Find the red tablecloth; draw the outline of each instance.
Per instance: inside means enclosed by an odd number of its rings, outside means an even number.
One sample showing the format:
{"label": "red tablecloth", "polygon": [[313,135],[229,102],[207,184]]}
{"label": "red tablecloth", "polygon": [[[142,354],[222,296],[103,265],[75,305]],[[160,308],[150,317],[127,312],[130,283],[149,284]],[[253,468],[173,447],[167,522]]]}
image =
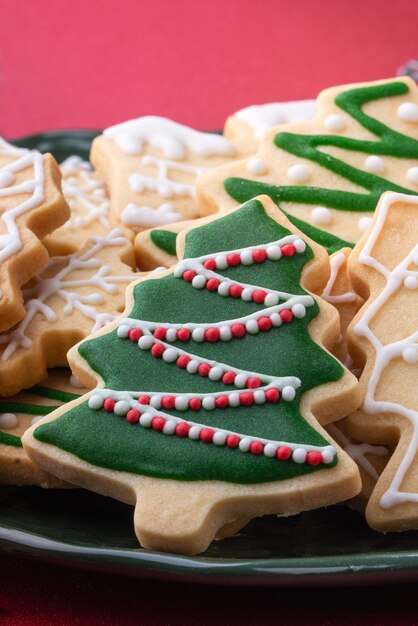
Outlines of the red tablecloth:
{"label": "red tablecloth", "polygon": [[[198,128],[220,128],[228,114],[248,104],[312,97],[321,89],[336,84],[390,77],[406,59],[418,56],[417,30],[418,4],[412,0],[382,0],[373,3],[362,0],[301,0],[283,1],[211,0],[205,3],[194,0],[98,0],[94,1],[0,0],[0,133],[9,138],[48,129],[86,127],[97,128],[143,114],[162,114]],[[296,590],[222,588],[151,582],[62,568],[0,555],[0,617],[3,625],[143,624],[149,626],[196,624],[293,624],[299,626],[366,624],[380,626],[418,624],[415,587],[408,585],[380,589]]]}

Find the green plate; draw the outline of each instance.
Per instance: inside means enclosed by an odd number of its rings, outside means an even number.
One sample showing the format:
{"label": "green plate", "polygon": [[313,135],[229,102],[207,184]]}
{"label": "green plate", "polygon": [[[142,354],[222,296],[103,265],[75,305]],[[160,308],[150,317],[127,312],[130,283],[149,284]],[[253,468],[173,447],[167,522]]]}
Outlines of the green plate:
{"label": "green plate", "polygon": [[[79,489],[62,491],[33,488],[1,488],[0,492],[0,548],[13,553],[77,567],[85,567],[137,576],[205,583],[289,586],[320,586],[389,583],[418,580],[418,532],[379,534],[368,528],[362,516],[346,507],[340,506],[310,512],[289,518],[266,517],[252,522],[236,536],[212,544],[205,554],[193,558],[147,551],[138,547],[132,526],[133,509],[126,505]],[[75,153],[87,159],[90,144],[98,131],[54,131],[17,140],[17,145],[50,151],[60,160]]]}

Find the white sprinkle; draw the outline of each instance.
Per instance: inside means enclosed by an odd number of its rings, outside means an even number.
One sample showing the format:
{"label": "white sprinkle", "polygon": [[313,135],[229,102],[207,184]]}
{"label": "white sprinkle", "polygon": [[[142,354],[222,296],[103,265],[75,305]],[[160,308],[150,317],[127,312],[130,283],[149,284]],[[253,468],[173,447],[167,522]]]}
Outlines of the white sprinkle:
{"label": "white sprinkle", "polygon": [[199,342],[203,342],[204,340],[204,334],[205,332],[203,328],[195,328],[192,332],[192,337],[194,341]]}
{"label": "white sprinkle", "polygon": [[252,300],[252,296],[253,290],[252,288],[247,287],[245,288],[244,288],[241,294],[241,299],[244,301],[248,302]]}
{"label": "white sprinkle", "polygon": [[219,269],[226,269],[228,266],[227,258],[225,254],[220,254],[215,257],[216,267]]}
{"label": "white sprinkle", "polygon": [[323,225],[331,223],[333,216],[332,211],[325,207],[317,207],[312,210],[311,216],[313,224]]}
{"label": "white sprinkle", "polygon": [[328,446],[325,450],[322,451],[322,455],[324,464],[328,464],[332,462],[334,458],[334,450],[332,446]]}
{"label": "white sprinkle", "polygon": [[195,374],[198,370],[199,366],[199,362],[196,360],[191,360],[187,365],[186,370],[191,374]]}
{"label": "white sprinkle", "polygon": [[184,396],[177,396],[175,399],[175,406],[176,410],[183,411],[187,409],[188,407],[188,398]]}
{"label": "white sprinkle", "polygon": [[277,312],[270,314],[270,318],[272,322],[273,327],[278,327],[282,325],[283,323],[283,322],[280,316]]}
{"label": "white sprinkle", "polygon": [[176,341],[177,337],[177,330],[173,328],[168,328],[166,334],[166,341],[171,342],[172,342]]}
{"label": "white sprinkle", "polygon": [[303,253],[306,249],[306,243],[301,239],[296,239],[293,244],[295,248],[298,253]]}
{"label": "white sprinkle", "polygon": [[276,245],[272,245],[274,246],[269,246],[266,250],[268,258],[271,260],[276,260],[280,259],[282,255],[280,247]]}
{"label": "white sprinkle", "polygon": [[275,456],[277,448],[276,444],[270,443],[269,443],[264,446],[264,450],[263,451],[265,456],[271,458]]}
{"label": "white sprinkle", "polygon": [[324,125],[326,129],[332,131],[337,132],[343,130],[345,127],[345,122],[342,116],[337,114],[329,114],[324,120]]}
{"label": "white sprinkle", "polygon": [[229,405],[234,408],[240,406],[240,400],[239,393],[236,392],[232,392],[229,396]]}
{"label": "white sprinkle", "polygon": [[285,386],[281,392],[282,398],[285,401],[291,401],[295,398],[296,393],[294,388],[290,386]]}
{"label": "white sprinkle", "polygon": [[221,431],[216,431],[213,437],[213,443],[220,446],[225,444],[226,438],[227,436],[225,432]]}
{"label": "white sprinkle", "polygon": [[406,177],[408,181],[414,184],[418,184],[418,167],[412,167],[407,170]]}
{"label": "white sprinkle", "polygon": [[122,400],[117,402],[116,403],[114,407],[114,413],[119,416],[123,416],[126,415],[130,408],[130,406],[128,402]]}
{"label": "white sprinkle", "polygon": [[410,289],[416,289],[418,286],[418,280],[416,277],[412,276],[409,276],[405,278],[404,283],[405,288]]}
{"label": "white sprinkle", "polygon": [[253,392],[255,404],[263,404],[266,402],[265,393],[264,391],[260,389],[257,389]]}
{"label": "white sprinkle", "polygon": [[364,164],[366,170],[372,173],[381,173],[385,170],[385,165],[384,161],[381,157],[374,155],[370,155],[372,156],[367,157]]}
{"label": "white sprinkle", "polygon": [[211,396],[206,396],[202,401],[202,405],[205,410],[213,410],[215,407],[215,398]]}
{"label": "white sprinkle", "polygon": [[229,295],[229,289],[230,285],[229,285],[228,281],[221,281],[219,285],[217,290],[219,295],[224,297]]}
{"label": "white sprinkle", "polygon": [[306,460],[307,453],[305,449],[301,448],[298,448],[294,450],[292,454],[292,458],[295,463],[301,464],[305,462]]}
{"label": "white sprinkle", "polygon": [[177,423],[173,420],[167,420],[163,428],[163,433],[169,435],[173,435],[175,431]]}
{"label": "white sprinkle", "polygon": [[153,395],[155,396],[151,396],[150,401],[149,403],[151,407],[158,409],[161,407],[161,395]]}
{"label": "white sprinkle", "polygon": [[173,348],[167,348],[163,353],[162,357],[164,361],[168,363],[172,363],[178,359],[179,354],[177,350]]}
{"label": "white sprinkle", "polygon": [[241,261],[242,265],[250,265],[254,263],[254,261],[252,255],[252,251],[247,249],[247,250],[242,251],[240,257],[241,255]]}
{"label": "white sprinkle", "polygon": [[251,158],[247,163],[247,168],[250,173],[257,175],[261,175],[266,173],[267,171],[267,166],[264,160],[263,159],[255,158]]}
{"label": "white sprinkle", "polygon": [[193,278],[192,282],[192,286],[197,289],[202,289],[204,288],[206,284],[206,280],[205,276],[201,275],[197,275]]}
{"label": "white sprinkle", "polygon": [[402,357],[405,362],[409,364],[413,364],[417,362],[418,362],[418,349],[414,347],[410,346],[406,348],[405,348],[402,354]]}
{"label": "white sprinkle", "polygon": [[361,233],[363,233],[367,230],[370,225],[372,221],[372,218],[370,217],[361,217],[358,221],[358,226]]}
{"label": "white sprinkle", "polygon": [[273,293],[268,293],[264,301],[264,304],[268,307],[277,305],[279,301],[279,297],[275,294]]}
{"label": "white sprinkle", "polygon": [[227,326],[222,326],[220,329],[220,337],[222,341],[228,341],[232,338],[232,334],[230,328]]}
{"label": "white sprinkle", "polygon": [[146,428],[150,427],[153,417],[154,417],[152,413],[146,412],[140,416],[139,421],[140,425]]}
{"label": "white sprinkle", "polygon": [[297,164],[292,166],[288,169],[287,174],[291,181],[297,183],[303,183],[307,181],[310,177],[310,173],[309,169],[306,165],[302,164]]}
{"label": "white sprinkle", "polygon": [[2,413],[4,414],[0,414],[0,428],[6,430],[11,429],[17,426],[18,422],[18,419],[16,415],[12,413]]}
{"label": "white sprinkle", "polygon": [[192,426],[189,431],[188,436],[190,439],[194,440],[198,440],[199,438],[201,428],[198,426]]}
{"label": "white sprinkle", "polygon": [[128,335],[129,331],[129,327],[126,325],[122,325],[118,327],[117,332],[117,336],[120,338],[126,338]]}
{"label": "white sprinkle", "polygon": [[407,122],[418,122],[418,105],[414,103],[406,102],[400,105],[397,110],[397,114],[400,119]]}
{"label": "white sprinkle", "polygon": [[250,319],[245,324],[247,332],[250,334],[258,334],[260,331],[257,321],[254,319]]}
{"label": "white sprinkle", "polygon": [[102,397],[98,394],[94,394],[89,398],[88,402],[88,406],[92,409],[97,410],[101,408],[102,408],[104,401]]}
{"label": "white sprinkle", "polygon": [[234,382],[235,387],[240,388],[242,388],[241,389],[246,387],[247,379],[247,374],[243,373],[240,373],[236,375]]}
{"label": "white sprinkle", "polygon": [[292,312],[294,316],[298,319],[302,319],[306,314],[306,309],[304,305],[300,303],[296,303],[296,304],[292,306]]}
{"label": "white sprinkle", "polygon": [[152,336],[150,335],[143,335],[138,341],[138,345],[140,349],[149,350],[152,346],[154,344],[154,340]]}
{"label": "white sprinkle", "polygon": [[224,373],[223,369],[219,366],[215,366],[210,369],[209,373],[208,378],[213,381],[216,381],[221,379]]}
{"label": "white sprinkle", "polygon": [[252,439],[248,438],[244,438],[240,440],[239,445],[239,449],[244,452],[248,452],[249,449],[252,442]]}
{"label": "white sprinkle", "polygon": [[184,265],[180,264],[175,267],[173,272],[174,276],[178,278],[182,277],[183,272],[185,271],[183,266]]}

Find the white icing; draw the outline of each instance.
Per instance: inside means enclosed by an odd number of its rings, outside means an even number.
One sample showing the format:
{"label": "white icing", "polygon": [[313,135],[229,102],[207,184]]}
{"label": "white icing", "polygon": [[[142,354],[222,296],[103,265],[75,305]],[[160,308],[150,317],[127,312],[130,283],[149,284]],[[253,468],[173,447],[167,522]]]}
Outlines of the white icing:
{"label": "white icing", "polygon": [[75,388],[83,388],[83,386],[82,384],[77,377],[73,374],[71,374],[69,381],[71,386]]}
{"label": "white icing", "polygon": [[165,203],[161,205],[156,209],[146,206],[139,206],[133,203],[129,203],[124,209],[121,214],[121,221],[126,226],[136,226],[146,228],[150,228],[176,222],[182,220],[182,215],[173,210],[173,206],[169,203]]}
{"label": "white icing", "polygon": [[389,508],[403,502],[413,502],[418,503],[418,493],[413,493],[401,491],[402,482],[418,451],[418,412],[414,409],[393,401],[383,401],[376,398],[377,387],[384,371],[389,365],[391,361],[410,353],[408,349],[416,349],[418,345],[418,329],[405,338],[384,345],[371,328],[371,323],[374,317],[386,303],[403,285],[406,278],[411,277],[418,278],[418,271],[408,270],[418,251],[418,241],[411,250],[406,252],[405,256],[397,266],[391,270],[386,267],[372,255],[373,249],[384,227],[391,205],[397,202],[405,202],[418,205],[418,197],[395,193],[391,193],[383,196],[375,218],[375,222],[359,258],[361,263],[372,268],[384,277],[386,284],[376,299],[368,305],[361,317],[354,327],[354,332],[368,341],[375,351],[375,360],[371,374],[364,403],[362,408],[367,413],[372,414],[391,413],[406,418],[412,424],[413,432],[407,450],[395,474],[391,484],[381,499],[380,504],[381,508]]}
{"label": "white icing", "polygon": [[87,227],[96,222],[101,224],[105,229],[109,229],[109,221],[108,216],[110,205],[104,181],[93,175],[90,164],[82,159],[78,156],[73,155],[62,162],[60,166],[62,174],[62,192],[72,210],[71,218],[65,223],[65,227],[74,230]]}
{"label": "white icing", "polygon": [[174,196],[182,196],[195,197],[195,189],[193,184],[180,183],[169,179],[169,171],[188,173],[195,178],[199,175],[206,171],[206,169],[180,163],[147,155],[141,158],[141,164],[155,166],[158,171],[157,177],[146,176],[140,173],[132,174],[129,178],[129,185],[131,190],[137,193],[141,193],[146,190],[156,192],[163,198],[171,198]]}
{"label": "white icing", "polygon": [[360,217],[358,221],[358,226],[361,233],[363,233],[367,230],[370,225],[372,221],[372,218],[370,217]]}
{"label": "white icing", "polygon": [[[43,157],[39,152],[16,148],[0,138],[0,157],[15,158],[0,169],[0,207],[5,204],[5,199],[21,194],[30,195],[15,207],[3,211],[0,218],[5,227],[7,232],[0,235],[0,263],[21,249],[22,243],[16,219],[25,213],[39,206],[44,201],[44,166]],[[29,179],[15,185],[15,174],[24,171],[33,167],[33,176]]]}
{"label": "white icing", "polygon": [[250,173],[257,175],[261,175],[266,174],[268,169],[266,163],[263,159],[259,158],[252,158],[247,161],[247,168]]}
{"label": "white icing", "polygon": [[375,468],[367,457],[367,455],[372,455],[381,457],[388,456],[389,452],[386,447],[364,443],[356,443],[353,441],[334,423],[327,426],[327,431],[338,441],[345,451],[373,480],[377,481],[379,476]]}
{"label": "white icing", "polygon": [[358,296],[353,292],[347,292],[343,294],[331,295],[333,289],[341,267],[345,264],[346,258],[343,252],[337,252],[330,256],[330,277],[324,290],[321,296],[323,299],[332,304],[354,302]]}
{"label": "white icing", "polygon": [[383,173],[385,169],[385,165],[384,160],[380,157],[376,155],[372,155],[367,157],[365,161],[365,169],[370,172],[378,174]]}
{"label": "white icing", "polygon": [[346,124],[344,119],[341,115],[335,114],[329,114],[324,120],[324,125],[326,129],[331,131],[336,132],[340,131],[344,129]]}
{"label": "white icing", "polygon": [[236,117],[248,125],[254,132],[257,139],[260,139],[267,130],[278,125],[290,123],[310,120],[314,118],[316,114],[316,100],[306,100],[302,101],[277,103],[269,103],[261,105],[253,105],[243,109],[235,113]]}
{"label": "white icing", "polygon": [[398,117],[402,120],[408,122],[418,122],[418,105],[414,103],[408,102],[404,102],[398,107],[397,112]]}
{"label": "white icing", "polygon": [[12,429],[16,427],[18,423],[18,419],[16,415],[12,413],[2,413],[4,414],[0,414],[0,429],[7,430],[8,430]]}
{"label": "white icing", "polygon": [[156,116],[147,116],[119,124],[106,129],[103,134],[116,143],[121,150],[128,154],[140,154],[143,148],[143,144],[147,143],[163,152],[166,157],[172,159],[185,159],[187,149],[198,155],[207,157],[217,155],[232,156],[236,153],[234,146],[223,136],[211,133],[203,133],[165,118]]}
{"label": "white icing", "polygon": [[404,284],[405,288],[410,289],[412,290],[417,288],[418,286],[418,278],[415,276],[407,276],[404,280]]}
{"label": "white icing", "polygon": [[412,167],[407,170],[406,177],[408,181],[414,184],[418,185],[418,167]]}
{"label": "white icing", "polygon": [[287,174],[289,178],[292,182],[299,183],[304,183],[309,179],[310,175],[310,171],[307,165],[301,164],[297,164],[292,166],[288,168]]}
{"label": "white icing", "polygon": [[[103,303],[103,295],[93,291],[87,294],[76,292],[77,288],[87,286],[100,289],[105,293],[114,293],[118,289],[116,284],[132,282],[134,276],[116,276],[111,274],[109,266],[101,265],[95,255],[105,247],[118,247],[126,245],[126,240],[121,229],[115,229],[103,237],[93,237],[89,240],[94,243],[88,250],[81,255],[75,254],[67,255],[65,266],[52,277],[44,277],[43,273],[37,276],[33,280],[35,284],[32,288],[24,290],[23,294],[26,301],[24,306],[26,311],[24,319],[11,331],[0,335],[0,345],[5,343],[6,347],[2,355],[2,361],[7,361],[18,348],[29,348],[32,344],[32,340],[26,333],[27,328],[38,313],[51,323],[57,319],[57,313],[47,304],[47,300],[52,296],[56,295],[66,303],[63,311],[64,315],[76,310],[93,322],[91,332],[97,330],[117,316],[106,312],[100,313],[93,305]],[[85,279],[65,280],[69,274],[75,270],[91,270],[96,270],[92,275]],[[48,265],[45,272],[48,276]],[[53,258],[50,263],[55,263]]]}
{"label": "white icing", "polygon": [[333,218],[333,214],[331,210],[325,207],[317,207],[312,210],[311,216],[313,224],[322,225],[329,224]]}

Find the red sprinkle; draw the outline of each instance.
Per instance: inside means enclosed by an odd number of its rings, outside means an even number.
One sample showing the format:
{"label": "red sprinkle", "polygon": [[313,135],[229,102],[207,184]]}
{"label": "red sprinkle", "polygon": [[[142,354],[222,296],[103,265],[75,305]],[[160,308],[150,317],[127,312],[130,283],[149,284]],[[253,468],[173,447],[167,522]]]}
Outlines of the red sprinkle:
{"label": "red sprinkle", "polygon": [[254,395],[250,392],[244,392],[239,394],[240,404],[243,406],[251,406],[254,402]]}
{"label": "red sprinkle", "polygon": [[152,419],[151,424],[151,425],[154,430],[161,431],[163,430],[167,420],[161,416],[157,416]]}
{"label": "red sprinkle", "polygon": [[234,383],[236,376],[236,374],[235,373],[231,371],[227,371],[223,376],[222,378],[222,382],[225,384],[230,385]]}
{"label": "red sprinkle", "polygon": [[215,432],[213,429],[209,428],[204,428],[200,431],[199,436],[200,440],[206,443],[212,443]]}
{"label": "red sprinkle", "polygon": [[200,399],[198,398],[192,398],[189,402],[189,408],[196,411],[200,410],[202,404]]}
{"label": "red sprinkle", "polygon": [[238,338],[243,338],[246,333],[246,329],[243,323],[236,323],[231,326],[231,333],[233,337]]}
{"label": "red sprinkle", "polygon": [[264,303],[264,301],[267,295],[267,291],[260,289],[256,289],[252,294],[252,300],[257,303]]}
{"label": "red sprinkle", "polygon": [[154,357],[159,358],[161,357],[165,350],[165,347],[161,344],[154,344],[151,349],[151,352]]}
{"label": "red sprinkle", "polygon": [[177,366],[184,369],[187,368],[188,363],[191,361],[191,357],[190,357],[187,355],[184,354],[179,356],[176,362]]}
{"label": "red sprinkle", "polygon": [[138,398],[138,402],[141,404],[145,404],[148,405],[150,401],[150,397],[147,395],[142,395]]}
{"label": "red sprinkle", "polygon": [[191,333],[189,332],[191,331],[186,328],[185,328],[178,330],[176,334],[177,339],[181,341],[188,341],[190,338]]}
{"label": "red sprinkle", "polygon": [[292,256],[296,253],[296,249],[294,245],[292,244],[287,244],[282,247],[281,246],[281,250],[282,256],[288,257]]}
{"label": "red sprinkle", "polygon": [[270,318],[266,316],[263,316],[259,318],[257,322],[258,326],[261,331],[266,331],[270,330],[272,326],[272,322]]}
{"label": "red sprinkle", "polygon": [[199,365],[198,370],[199,375],[203,377],[207,377],[208,376],[211,369],[211,366],[207,363],[203,363]]}
{"label": "red sprinkle", "polygon": [[236,298],[240,298],[243,291],[243,289],[240,285],[236,284],[234,284],[230,286],[228,292],[230,297]]}
{"label": "red sprinkle", "polygon": [[206,259],[203,265],[205,266],[203,267],[209,270],[213,270],[216,269],[216,263],[215,259],[211,258],[207,259]]}
{"label": "red sprinkle", "polygon": [[249,451],[253,454],[258,455],[262,454],[263,452],[264,447],[262,443],[259,441],[253,441],[250,445]]}
{"label": "red sprinkle", "polygon": [[191,427],[188,423],[184,422],[179,422],[181,423],[178,423],[175,429],[175,434],[178,436],[183,437],[187,437]]}
{"label": "red sprinkle", "polygon": [[261,386],[261,380],[257,377],[251,377],[247,379],[246,384],[247,388],[253,389],[257,388]]}
{"label": "red sprinkle", "polygon": [[168,409],[169,410],[175,408],[175,398],[176,397],[168,395],[170,396],[164,396],[161,400],[161,404],[164,409]]}
{"label": "red sprinkle", "polygon": [[143,335],[143,333],[141,329],[137,328],[132,328],[134,329],[130,329],[128,333],[129,339],[133,342],[137,342]]}
{"label": "red sprinkle", "polygon": [[252,257],[255,263],[260,263],[264,262],[267,258],[267,252],[263,249],[257,249],[252,251]]}
{"label": "red sprinkle", "polygon": [[168,330],[162,327],[159,327],[155,329],[153,333],[154,337],[160,340],[164,340],[166,337],[167,331]]}
{"label": "red sprinkle", "polygon": [[292,454],[292,449],[287,446],[280,446],[276,451],[276,457],[280,460],[284,461],[289,459],[290,458]]}
{"label": "red sprinkle", "polygon": [[138,410],[134,409],[131,409],[127,412],[126,417],[127,421],[131,423],[136,423],[138,422],[141,415],[141,414]]}
{"label": "red sprinkle", "polygon": [[322,454],[318,451],[309,451],[306,456],[306,461],[309,465],[316,466],[322,463],[323,459]]}
{"label": "red sprinkle", "polygon": [[231,253],[227,255],[227,262],[229,266],[235,266],[240,264],[241,260],[240,255],[236,253]]}
{"label": "red sprinkle", "polygon": [[106,398],[104,402],[103,407],[106,412],[114,412],[115,402],[113,399],[109,398]]}
{"label": "red sprinkle", "polygon": [[218,408],[225,408],[228,406],[229,402],[228,396],[226,395],[221,395],[215,398],[215,407]]}
{"label": "red sprinkle", "polygon": [[220,283],[220,281],[215,278],[212,278],[208,280],[206,284],[206,289],[210,291],[215,291],[217,290]]}
{"label": "red sprinkle", "polygon": [[280,311],[279,314],[281,318],[284,323],[290,323],[293,319],[294,315],[293,314],[290,310],[286,309],[284,309]]}
{"label": "red sprinkle", "polygon": [[210,328],[205,331],[204,335],[204,339],[209,342],[215,342],[219,341],[220,337],[220,332],[219,328],[213,327],[215,328]]}
{"label": "red sprinkle", "polygon": [[240,438],[236,435],[235,435],[232,434],[227,436],[226,440],[225,444],[226,442],[227,447],[232,448],[234,448],[238,447],[240,440]]}
{"label": "red sprinkle", "polygon": [[193,278],[197,275],[197,272],[193,270],[186,270],[182,275],[182,277],[185,281],[190,282],[192,282]]}
{"label": "red sprinkle", "polygon": [[269,388],[265,393],[266,401],[270,403],[275,403],[279,400],[280,396],[280,391],[275,388]]}

